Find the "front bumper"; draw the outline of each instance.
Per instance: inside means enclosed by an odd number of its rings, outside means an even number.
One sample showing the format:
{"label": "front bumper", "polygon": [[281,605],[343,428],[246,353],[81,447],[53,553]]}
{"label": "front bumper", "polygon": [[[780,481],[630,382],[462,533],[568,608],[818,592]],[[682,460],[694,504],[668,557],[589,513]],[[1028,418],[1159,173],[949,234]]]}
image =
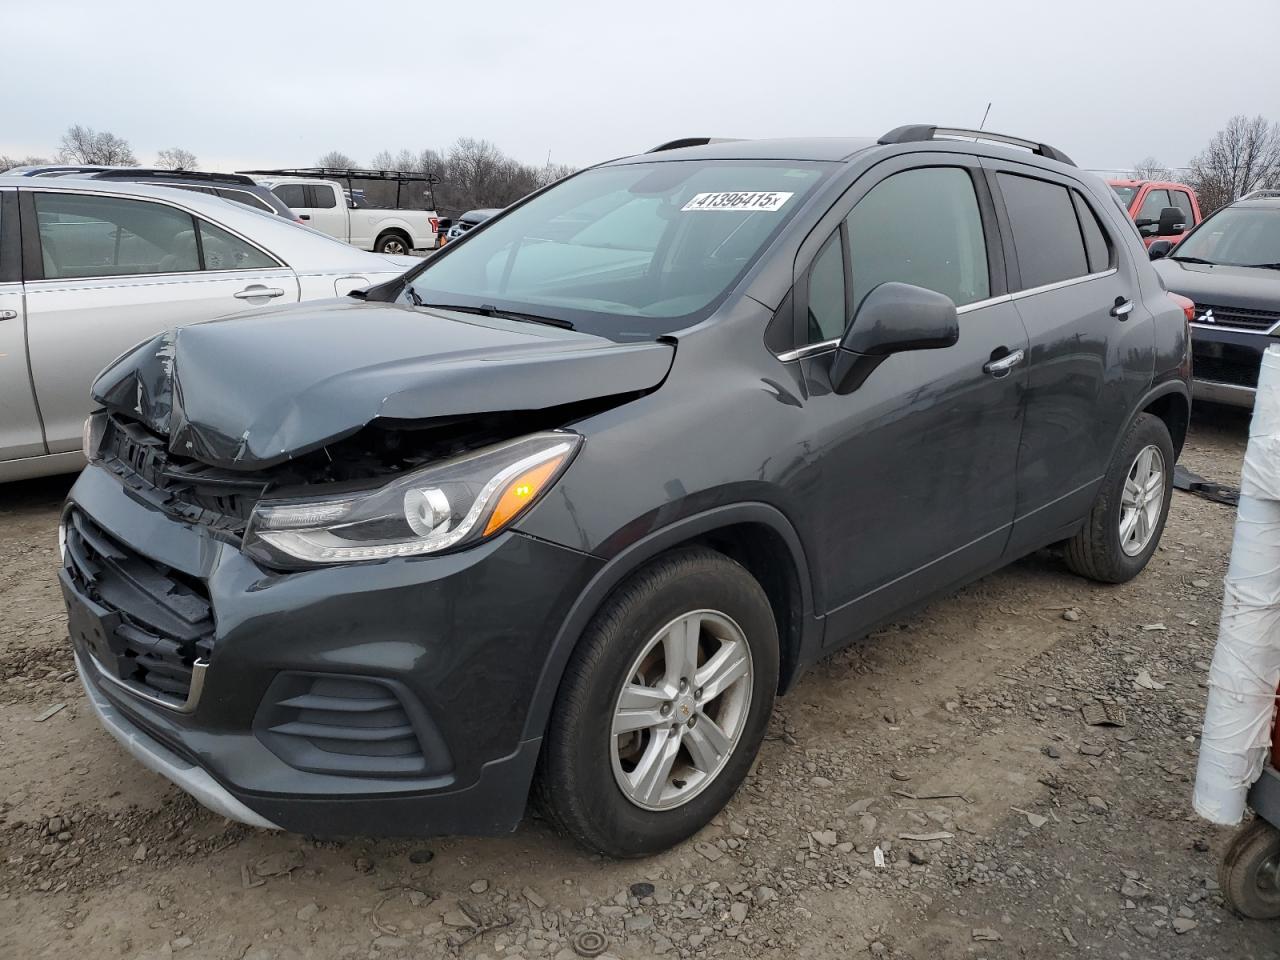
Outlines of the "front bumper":
{"label": "front bumper", "polygon": [[[554,636],[574,599],[601,564],[596,558],[512,532],[460,553],[283,573],[261,569],[231,545],[131,497],[109,472],[90,464],[70,492],[69,504],[121,546],[205,589],[216,626],[198,698],[188,698],[186,713],[99,670],[101,642],[73,638],[80,675],[103,725],[143,762],[221,814],[256,825],[324,835],[489,834],[513,830],[521,818],[541,741],[521,735],[528,708]],[[349,757],[329,752],[343,742],[312,735],[315,717],[342,717],[326,709],[307,713],[280,706],[315,699],[304,683],[368,685],[386,695],[412,727],[424,759],[417,769],[391,769],[384,758]],[[351,704],[349,693],[325,704]]]}
{"label": "front bumper", "polygon": [[1192,324],[1193,377],[1193,397],[1198,400],[1249,408],[1253,407],[1262,355],[1270,344],[1276,341],[1264,333],[1217,327],[1205,324]]}

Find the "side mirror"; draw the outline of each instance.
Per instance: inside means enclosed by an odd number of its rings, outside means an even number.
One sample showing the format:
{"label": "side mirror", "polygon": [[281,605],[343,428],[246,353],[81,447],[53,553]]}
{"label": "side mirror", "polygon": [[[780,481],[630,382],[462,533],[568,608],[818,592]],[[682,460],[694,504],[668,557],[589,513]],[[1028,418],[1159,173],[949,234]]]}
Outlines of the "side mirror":
{"label": "side mirror", "polygon": [[831,366],[831,380],[835,393],[846,394],[858,389],[874,369],[890,355],[910,350],[946,348],[955,344],[959,337],[957,308],[948,296],[918,286],[897,282],[886,282],[876,287],[864,298],[840,342]]}
{"label": "side mirror", "polygon": [[348,199],[347,202],[348,209],[358,209],[356,201],[352,199]]}
{"label": "side mirror", "polygon": [[1157,236],[1170,236],[1180,234],[1186,230],[1186,214],[1176,207],[1167,207],[1162,209],[1158,219],[1156,232]]}
{"label": "side mirror", "polygon": [[1156,260],[1165,257],[1172,249],[1174,245],[1172,241],[1165,239],[1161,239],[1153,242],[1148,249],[1148,255],[1150,260]]}

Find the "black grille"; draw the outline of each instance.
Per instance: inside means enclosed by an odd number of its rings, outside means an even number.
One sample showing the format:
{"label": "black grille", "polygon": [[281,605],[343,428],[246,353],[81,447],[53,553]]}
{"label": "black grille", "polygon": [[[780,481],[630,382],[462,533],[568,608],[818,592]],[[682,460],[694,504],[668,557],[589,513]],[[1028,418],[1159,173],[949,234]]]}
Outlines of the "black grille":
{"label": "black grille", "polygon": [[197,660],[207,661],[213,650],[214,626],[211,605],[202,584],[141,555],[101,530],[84,512],[73,508],[66,520],[65,567],[73,588],[112,615],[104,624],[109,650],[95,649],[92,653],[112,675],[178,706],[186,700],[191,687],[194,666]]}
{"label": "black grille", "polygon": [[1193,374],[1195,379],[1241,386],[1256,388],[1259,376],[1260,363],[1256,356],[1242,360],[1235,356],[1213,357],[1196,354],[1193,359]]}
{"label": "black grille", "polygon": [[151,432],[139,424],[110,417],[99,450],[100,463],[118,476],[125,485],[176,518],[212,529],[232,539],[242,536],[255,503],[266,485],[263,480],[239,476],[175,456],[168,451],[165,439]]}
{"label": "black grille", "polygon": [[1196,322],[1214,326],[1260,332],[1267,332],[1280,321],[1280,311],[1263,310],[1205,304],[1196,302]]}
{"label": "black grille", "polygon": [[397,684],[379,679],[288,672],[278,676],[268,691],[255,724],[263,741],[293,767],[314,772],[383,776],[406,776],[445,772],[451,765],[443,742],[423,711]]}

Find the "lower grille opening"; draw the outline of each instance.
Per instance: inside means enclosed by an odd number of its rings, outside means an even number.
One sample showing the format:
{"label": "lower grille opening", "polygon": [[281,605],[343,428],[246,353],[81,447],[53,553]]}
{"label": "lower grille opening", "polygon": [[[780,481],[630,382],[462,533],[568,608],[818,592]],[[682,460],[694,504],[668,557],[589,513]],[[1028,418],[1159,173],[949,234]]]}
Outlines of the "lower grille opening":
{"label": "lower grille opening", "polygon": [[73,589],[106,613],[101,623],[105,643],[89,652],[110,676],[173,707],[182,707],[189,697],[196,665],[208,661],[212,653],[215,629],[211,605],[202,583],[145,557],[109,535],[84,512],[73,508],[65,519],[65,572]]}
{"label": "lower grille opening", "polygon": [[440,735],[422,707],[402,685],[386,679],[288,672],[279,675],[269,688],[254,724],[259,737],[275,754],[293,767],[311,772],[374,776],[422,776],[446,773],[453,765]]}

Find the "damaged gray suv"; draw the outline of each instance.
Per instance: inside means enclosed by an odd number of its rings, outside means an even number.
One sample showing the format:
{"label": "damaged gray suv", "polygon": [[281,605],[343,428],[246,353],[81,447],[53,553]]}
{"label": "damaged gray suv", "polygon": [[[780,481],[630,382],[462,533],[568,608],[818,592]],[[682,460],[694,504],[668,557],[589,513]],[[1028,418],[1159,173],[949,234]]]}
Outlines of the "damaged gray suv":
{"label": "damaged gray suv", "polygon": [[1039,548],[1059,544],[1071,571],[1107,583],[1136,576],[1158,545],[1189,413],[1187,307],[1163,291],[1134,228],[1105,185],[1047,144],[913,125],[874,140],[680,141],[574,174],[505,210],[399,279],[350,297],[177,328],[125,354],[99,377],[84,447],[91,462],[70,493],[62,527],[62,579],[77,667],[100,721],[143,762],[221,813],[250,824],[324,835],[510,832],[534,795],[553,824],[594,850],[619,858],[653,853],[689,837],[719,812],[744,779],[763,739],[773,702],[805,666],[907,610]]}

